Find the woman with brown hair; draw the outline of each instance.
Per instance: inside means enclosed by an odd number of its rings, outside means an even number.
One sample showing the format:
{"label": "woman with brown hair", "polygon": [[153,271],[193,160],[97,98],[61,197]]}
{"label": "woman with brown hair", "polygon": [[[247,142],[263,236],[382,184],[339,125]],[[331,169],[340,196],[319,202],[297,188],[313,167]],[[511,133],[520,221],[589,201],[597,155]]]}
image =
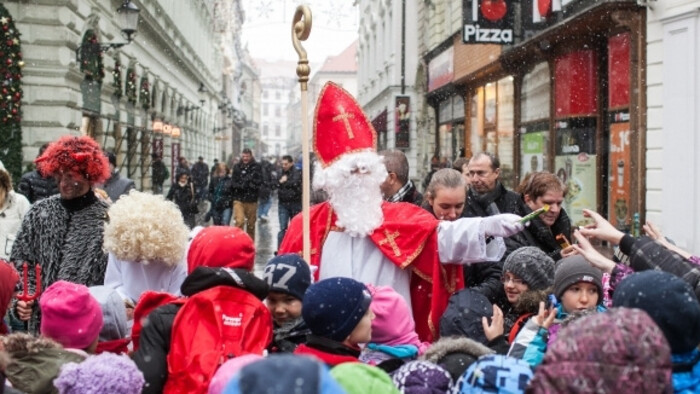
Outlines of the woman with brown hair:
{"label": "woman with brown hair", "polygon": [[[562,205],[568,190],[566,186],[556,175],[546,172],[534,172],[527,175],[522,181],[517,189],[527,207],[527,214],[548,204],[550,209],[532,220],[525,230],[505,240],[507,249],[506,255],[523,246],[536,246],[542,250],[555,261],[576,253],[571,246],[563,248],[561,240],[571,240],[571,222]],[[559,240],[555,237],[562,235]]]}

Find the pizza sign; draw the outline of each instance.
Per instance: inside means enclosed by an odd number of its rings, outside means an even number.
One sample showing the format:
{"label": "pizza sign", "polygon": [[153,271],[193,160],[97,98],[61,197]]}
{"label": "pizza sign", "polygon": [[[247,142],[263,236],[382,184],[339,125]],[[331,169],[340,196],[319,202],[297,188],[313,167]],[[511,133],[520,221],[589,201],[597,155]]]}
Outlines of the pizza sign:
{"label": "pizza sign", "polygon": [[464,21],[463,38],[463,43],[482,44],[493,44],[508,45],[513,43],[514,29],[514,7],[513,0],[464,0],[463,5],[463,16]]}

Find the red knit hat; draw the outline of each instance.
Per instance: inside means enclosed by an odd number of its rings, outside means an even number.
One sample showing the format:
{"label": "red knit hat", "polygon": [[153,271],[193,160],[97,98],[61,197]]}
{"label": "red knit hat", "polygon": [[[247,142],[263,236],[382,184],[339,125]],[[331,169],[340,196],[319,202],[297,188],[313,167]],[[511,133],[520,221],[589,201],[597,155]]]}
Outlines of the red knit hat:
{"label": "red knit hat", "polygon": [[359,105],[349,93],[339,86],[331,82],[327,82],[321,92],[315,110],[314,137],[314,150],[323,167],[327,167],[346,153],[376,150],[376,132]]}
{"label": "red knit hat", "polygon": [[236,227],[224,226],[210,226],[200,231],[193,239],[189,248],[187,259],[188,263],[188,274],[198,267],[203,266],[215,268],[221,267],[230,268],[240,268],[252,271],[254,265],[255,251],[254,242],[247,233]]}
{"label": "red knit hat", "polygon": [[51,143],[43,153],[35,161],[38,171],[45,177],[50,177],[61,171],[70,171],[74,173],[79,174],[89,181],[91,185],[103,183],[110,177],[109,163],[98,143],[91,138],[86,136],[77,137],[68,135],[70,136],[64,136],[55,142]]}

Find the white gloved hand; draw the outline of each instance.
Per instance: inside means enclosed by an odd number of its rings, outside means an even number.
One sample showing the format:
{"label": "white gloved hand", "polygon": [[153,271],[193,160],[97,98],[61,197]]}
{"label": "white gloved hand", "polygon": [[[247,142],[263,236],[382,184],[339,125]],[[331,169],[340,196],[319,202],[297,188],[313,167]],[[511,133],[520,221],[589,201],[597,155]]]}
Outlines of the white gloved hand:
{"label": "white gloved hand", "polygon": [[518,233],[524,229],[524,225],[519,222],[521,218],[520,216],[513,214],[505,213],[507,214],[501,214],[485,217],[482,220],[484,232],[486,236],[503,237],[508,237]]}

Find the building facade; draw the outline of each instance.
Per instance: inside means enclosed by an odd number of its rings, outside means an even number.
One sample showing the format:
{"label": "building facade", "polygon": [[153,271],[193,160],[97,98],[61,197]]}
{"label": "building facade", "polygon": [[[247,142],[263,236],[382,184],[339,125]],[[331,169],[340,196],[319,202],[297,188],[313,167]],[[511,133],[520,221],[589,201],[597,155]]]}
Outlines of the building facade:
{"label": "building facade", "polygon": [[[206,0],[181,2],[132,0],[132,4],[140,10],[138,29],[134,40],[128,43],[122,35],[116,10],[127,1],[64,0],[39,4],[16,1],[3,2],[20,33],[24,60],[22,138],[23,161],[27,165],[34,159],[40,146],[65,134],[90,135],[107,150],[117,153],[117,162],[122,174],[136,180],[138,189],[150,190],[150,165],[152,155],[160,156],[173,170],[179,156],[183,156],[192,162],[197,156],[218,157],[221,151],[213,132],[223,124],[220,113],[223,67],[220,35],[226,33],[230,27],[221,26],[220,1]],[[127,43],[119,48],[107,48],[107,43]],[[241,12],[233,0],[230,12]]]}
{"label": "building facade", "polygon": [[261,95],[260,102],[261,109],[260,124],[260,137],[261,143],[257,154],[264,156],[280,156],[287,153],[287,144],[290,133],[288,119],[289,106],[293,101],[294,94],[293,90],[298,88],[296,73],[296,63],[289,61],[277,61],[255,60],[260,72]]}
{"label": "building facade", "polygon": [[700,164],[697,153],[700,149],[700,78],[697,73],[700,68],[700,1],[696,0],[652,1],[646,12],[647,19],[646,118],[646,167],[644,174],[646,186],[646,217],[654,223],[659,224],[665,233],[681,247],[698,253],[700,242],[700,223],[693,219],[700,215],[696,202],[700,196]]}
{"label": "building facade", "polygon": [[425,126],[416,114],[416,108],[420,108],[417,92],[419,62],[418,43],[420,32],[416,27],[418,23],[418,10],[423,2],[383,0],[379,1],[362,0],[358,2],[360,17],[358,53],[358,101],[370,119],[377,133],[378,150],[389,149],[401,149],[408,158],[412,178],[417,178],[416,168],[421,160],[419,153],[419,141],[425,131]]}

